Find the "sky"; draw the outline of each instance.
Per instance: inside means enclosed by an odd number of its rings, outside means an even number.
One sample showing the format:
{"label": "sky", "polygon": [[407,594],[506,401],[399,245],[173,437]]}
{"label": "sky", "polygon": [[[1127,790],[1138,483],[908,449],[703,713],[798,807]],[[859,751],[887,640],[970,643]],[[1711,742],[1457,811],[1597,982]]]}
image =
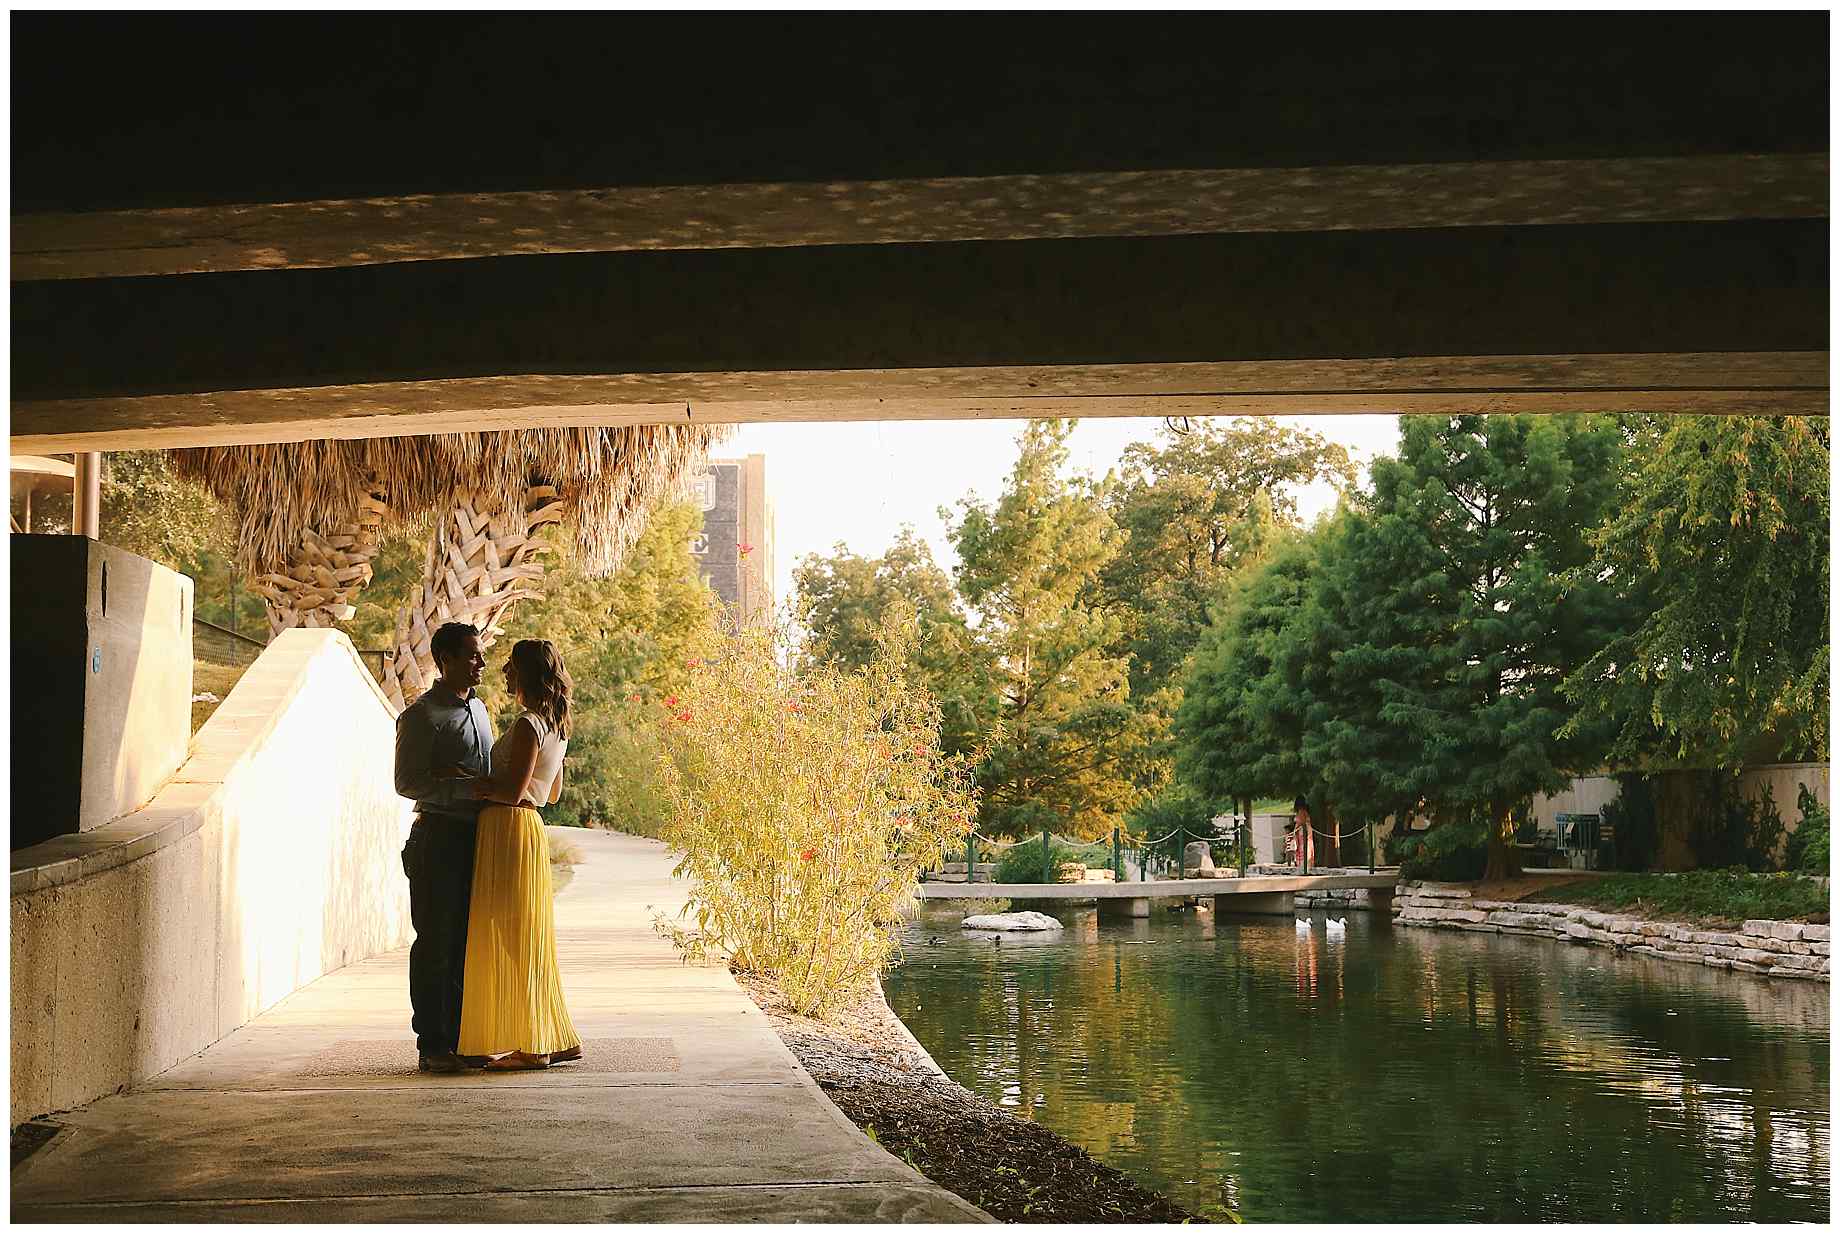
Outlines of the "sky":
{"label": "sky", "polygon": [[[956,561],[937,508],[953,506],[968,493],[993,503],[1015,459],[1024,420],[791,423],[746,425],[713,454],[723,459],[765,454],[767,487],[775,518],[773,593],[777,604],[790,597],[792,572],[800,558],[811,553],[829,555],[840,541],[859,556],[878,556],[890,546],[905,523],[913,526],[948,573]],[[1163,421],[1146,418],[1098,418],[1079,421],[1069,442],[1069,471],[1102,476],[1117,465],[1122,449],[1131,442],[1155,439]],[[1377,454],[1392,453],[1398,442],[1397,417],[1389,415],[1317,415],[1278,418],[1284,423],[1317,431],[1344,445],[1362,468]],[[1306,522],[1333,506],[1333,491],[1323,483],[1303,491],[1299,506]]]}

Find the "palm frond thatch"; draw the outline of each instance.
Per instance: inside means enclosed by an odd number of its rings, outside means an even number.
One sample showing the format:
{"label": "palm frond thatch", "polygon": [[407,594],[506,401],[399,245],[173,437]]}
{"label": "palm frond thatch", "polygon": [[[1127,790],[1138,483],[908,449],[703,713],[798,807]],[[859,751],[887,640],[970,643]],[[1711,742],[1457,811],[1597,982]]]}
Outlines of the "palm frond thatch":
{"label": "palm frond thatch", "polygon": [[175,451],[172,460],[179,473],[200,483],[236,512],[240,564],[253,576],[283,569],[309,532],[356,521],[370,492],[383,494],[385,529],[435,517],[463,497],[481,511],[505,516],[514,530],[523,532],[525,492],[535,484],[553,487],[568,507],[562,521],[573,533],[580,562],[591,573],[611,572],[643,527],[636,523],[648,503],[730,431],[726,426],[672,424],[603,428],[565,428],[197,448]]}

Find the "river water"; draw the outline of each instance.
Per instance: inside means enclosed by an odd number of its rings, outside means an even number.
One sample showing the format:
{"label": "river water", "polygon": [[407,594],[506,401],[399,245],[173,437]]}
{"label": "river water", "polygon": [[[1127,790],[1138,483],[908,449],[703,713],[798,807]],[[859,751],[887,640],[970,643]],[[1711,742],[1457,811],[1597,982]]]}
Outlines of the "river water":
{"label": "river water", "polygon": [[1385,917],[1353,912],[1333,935],[1322,912],[1301,933],[1290,918],[1156,912],[1151,920],[1100,924],[1091,908],[1059,913],[1068,930],[1045,941],[963,935],[953,910],[930,907],[907,933],[907,959],[885,983],[890,1003],[942,1067],[961,1084],[1047,1127],[1119,1170],[1206,1215],[1260,1221],[1826,1221],[1830,1196],[1829,989],[1528,938],[1396,928]]}

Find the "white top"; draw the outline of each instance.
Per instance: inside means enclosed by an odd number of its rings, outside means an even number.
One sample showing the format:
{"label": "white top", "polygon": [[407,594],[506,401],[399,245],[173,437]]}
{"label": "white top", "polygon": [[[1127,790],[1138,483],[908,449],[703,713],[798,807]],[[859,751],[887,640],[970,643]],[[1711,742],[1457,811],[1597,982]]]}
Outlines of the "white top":
{"label": "white top", "polygon": [[538,745],[537,759],[521,804],[533,806],[548,804],[560,774],[568,742],[555,731],[541,716],[527,710],[506,731],[495,744],[492,751],[492,764],[495,768],[508,748],[508,743],[519,722],[528,722],[536,733]]}

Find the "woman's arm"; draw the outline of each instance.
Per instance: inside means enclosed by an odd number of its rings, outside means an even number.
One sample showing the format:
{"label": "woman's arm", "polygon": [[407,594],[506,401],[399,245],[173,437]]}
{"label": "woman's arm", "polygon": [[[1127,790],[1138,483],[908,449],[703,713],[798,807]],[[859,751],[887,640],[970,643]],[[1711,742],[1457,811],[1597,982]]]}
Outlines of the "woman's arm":
{"label": "woman's arm", "polygon": [[566,760],[558,763],[553,788],[547,804],[555,804],[559,799],[566,764]]}
{"label": "woman's arm", "polygon": [[497,804],[516,805],[521,804],[538,759],[538,742],[535,728],[526,717],[520,716],[513,726],[503,757],[495,760],[491,775],[484,777],[477,777],[469,782],[474,796]]}

